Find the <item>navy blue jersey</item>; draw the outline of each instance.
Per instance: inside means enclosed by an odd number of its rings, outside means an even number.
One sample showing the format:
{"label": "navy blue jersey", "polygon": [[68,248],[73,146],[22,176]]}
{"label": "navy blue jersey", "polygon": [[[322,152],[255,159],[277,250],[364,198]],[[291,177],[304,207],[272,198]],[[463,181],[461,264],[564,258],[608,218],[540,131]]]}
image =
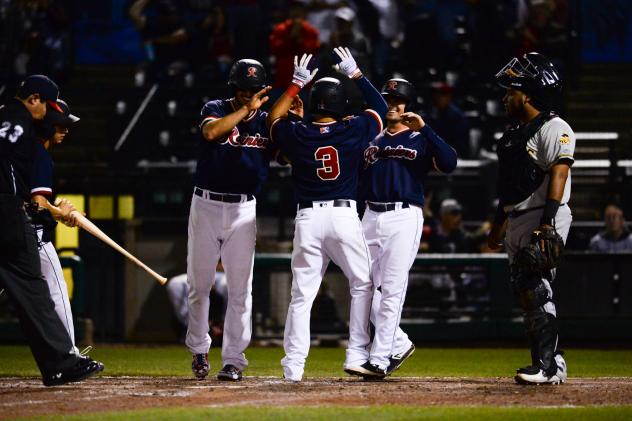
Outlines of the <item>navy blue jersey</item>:
{"label": "navy blue jersey", "polygon": [[[269,137],[266,122],[267,113],[257,110],[254,114],[242,120],[225,138],[213,141],[202,139],[199,149],[199,154],[195,179],[195,185],[201,188],[222,193],[247,194],[255,194],[259,192],[268,175],[269,162],[274,153]],[[200,127],[212,120],[221,118],[235,111],[231,100],[217,100],[206,103],[201,112],[201,122]]]}
{"label": "navy blue jersey", "polygon": [[52,158],[42,143],[37,143],[36,150],[32,170],[30,192],[32,196],[39,195],[51,197],[53,193],[53,168],[54,166]]}
{"label": "navy blue jersey", "polygon": [[356,199],[359,173],[363,152],[370,142],[382,129],[381,119],[375,111],[367,110],[358,116],[342,121],[323,123],[292,122],[287,119],[276,120],[271,127],[271,137],[278,145],[281,151],[291,162],[296,202],[342,199]]}
{"label": "navy blue jersey", "polygon": [[385,130],[374,139],[364,153],[363,194],[363,199],[372,202],[406,202],[422,206],[424,205],[424,187],[423,183],[429,171],[435,167],[443,172],[451,172],[456,166],[456,152],[439,137],[429,126],[425,125],[419,133],[408,129],[392,134]]}

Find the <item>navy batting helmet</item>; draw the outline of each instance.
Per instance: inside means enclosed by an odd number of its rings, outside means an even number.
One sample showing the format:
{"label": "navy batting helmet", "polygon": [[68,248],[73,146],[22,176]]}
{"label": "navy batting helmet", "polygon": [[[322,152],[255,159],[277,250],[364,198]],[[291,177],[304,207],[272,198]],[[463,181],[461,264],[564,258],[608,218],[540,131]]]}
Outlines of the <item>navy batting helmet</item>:
{"label": "navy batting helmet", "polygon": [[521,91],[530,96],[535,107],[541,110],[546,110],[552,107],[562,88],[562,82],[557,71],[552,63],[544,56],[536,52],[525,53],[521,58],[515,57],[496,74],[495,78],[498,84],[507,89],[513,89]]}
{"label": "navy batting helmet", "polygon": [[336,78],[327,77],[319,79],[315,82],[310,92],[309,101],[309,110],[311,114],[332,115],[336,117],[341,117],[344,113],[347,101],[344,95],[344,91],[340,81]]}
{"label": "navy batting helmet", "polygon": [[416,96],[414,86],[408,81],[404,79],[398,78],[392,78],[387,81],[382,88],[381,94],[385,96],[391,95],[405,100],[406,105],[410,104],[415,101]]}
{"label": "navy batting helmet", "polygon": [[263,89],[266,85],[266,73],[264,67],[259,61],[251,59],[242,59],[236,62],[235,62],[230,71],[228,84],[234,89],[238,89],[251,90],[256,89],[258,90]]}

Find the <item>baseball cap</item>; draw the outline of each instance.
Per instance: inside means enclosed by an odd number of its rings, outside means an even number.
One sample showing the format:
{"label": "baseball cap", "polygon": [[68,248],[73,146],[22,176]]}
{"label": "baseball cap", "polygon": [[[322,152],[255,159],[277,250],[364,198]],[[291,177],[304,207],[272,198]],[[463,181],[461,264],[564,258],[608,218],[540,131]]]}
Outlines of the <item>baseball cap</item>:
{"label": "baseball cap", "polygon": [[441,202],[440,211],[439,210],[440,215],[443,215],[447,213],[461,213],[462,211],[462,207],[456,199],[446,199]]}
{"label": "baseball cap", "polygon": [[40,98],[45,101],[54,109],[59,112],[63,112],[56,103],[58,99],[59,91],[57,84],[45,75],[35,74],[36,75],[31,75],[24,79],[20,84],[17,91],[17,96],[21,98],[26,98],[33,94],[39,94]]}
{"label": "baseball cap", "polygon": [[349,22],[353,21],[356,15],[356,14],[353,9],[352,9],[348,7],[344,7],[337,9],[335,13],[335,17],[345,21]]}
{"label": "baseball cap", "polygon": [[62,112],[53,112],[47,113],[45,119],[47,123],[54,125],[65,127],[70,127],[74,123],[80,120],[80,118],[72,114],[71,113],[68,104],[60,99],[56,101],[56,104]]}

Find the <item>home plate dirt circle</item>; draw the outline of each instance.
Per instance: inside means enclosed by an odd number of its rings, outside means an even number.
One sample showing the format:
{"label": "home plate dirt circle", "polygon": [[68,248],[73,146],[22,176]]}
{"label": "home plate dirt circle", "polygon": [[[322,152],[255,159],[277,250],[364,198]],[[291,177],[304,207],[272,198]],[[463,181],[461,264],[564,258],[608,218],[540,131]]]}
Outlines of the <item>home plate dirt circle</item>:
{"label": "home plate dirt circle", "polygon": [[353,378],[308,378],[300,383],[290,383],[275,377],[244,377],[243,381],[234,383],[220,382],[211,378],[202,381],[180,377],[114,377],[100,376],[83,382],[52,388],[44,387],[38,378],[0,378],[0,419],[42,415],[68,414],[164,407],[310,406],[329,406],[334,405],[357,406],[377,405],[452,406],[505,406],[556,407],[622,405],[632,405],[632,378],[571,378],[565,385],[519,386],[510,378],[431,377],[396,377],[380,382],[369,382]]}

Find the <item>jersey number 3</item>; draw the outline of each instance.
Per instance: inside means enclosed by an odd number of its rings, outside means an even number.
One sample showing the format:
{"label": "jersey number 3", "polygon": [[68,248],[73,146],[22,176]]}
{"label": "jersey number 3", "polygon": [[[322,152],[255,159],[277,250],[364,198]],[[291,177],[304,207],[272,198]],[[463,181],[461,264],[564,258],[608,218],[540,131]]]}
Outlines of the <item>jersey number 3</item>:
{"label": "jersey number 3", "polygon": [[324,146],[326,147],[321,147],[316,150],[314,155],[315,159],[322,162],[322,168],[317,168],[316,172],[318,177],[323,180],[336,180],[340,174],[340,169],[338,153],[337,149],[331,146]]}

